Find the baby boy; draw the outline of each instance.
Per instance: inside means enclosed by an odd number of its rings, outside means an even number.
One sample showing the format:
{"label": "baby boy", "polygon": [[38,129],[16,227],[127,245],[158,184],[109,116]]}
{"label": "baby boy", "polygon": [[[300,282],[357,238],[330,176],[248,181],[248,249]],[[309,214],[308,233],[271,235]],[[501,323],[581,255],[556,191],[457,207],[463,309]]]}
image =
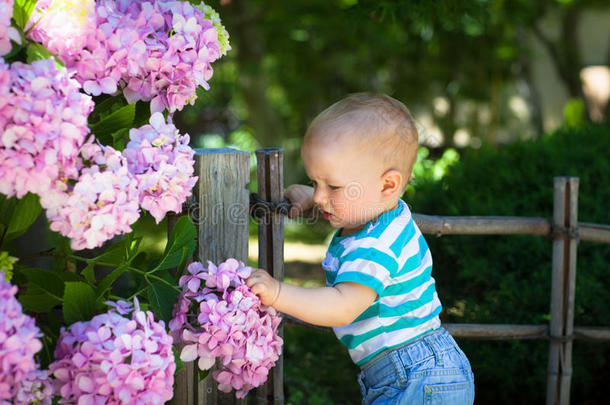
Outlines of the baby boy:
{"label": "baby boy", "polygon": [[322,265],[326,275],[326,288],[304,288],[274,280],[265,270],[255,270],[246,282],[264,304],[311,324],[333,327],[338,339],[346,346],[352,359],[362,370],[358,378],[363,397],[363,404],[472,404],[474,400],[474,379],[468,359],[441,324],[439,317],[442,308],[436,291],[430,250],[408,207],[401,197],[410,179],[418,148],[418,133],[408,109],[400,102],[386,95],[361,93],[351,95],[332,105],[316,117],[308,128],[301,152],[302,161],[313,186],[293,185],[287,188],[286,195],[292,205],[290,216],[294,217],[314,207],[336,230]]}

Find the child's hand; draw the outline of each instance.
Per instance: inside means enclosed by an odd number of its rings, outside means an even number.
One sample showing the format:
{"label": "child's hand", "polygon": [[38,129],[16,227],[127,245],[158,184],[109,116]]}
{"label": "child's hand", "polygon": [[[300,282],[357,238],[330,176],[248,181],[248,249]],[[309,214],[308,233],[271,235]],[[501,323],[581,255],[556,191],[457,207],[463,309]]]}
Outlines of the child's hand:
{"label": "child's hand", "polygon": [[264,270],[259,269],[255,269],[246,281],[246,283],[254,294],[258,295],[263,305],[272,306],[277,300],[280,294],[280,289],[281,283]]}
{"label": "child's hand", "polygon": [[291,202],[291,206],[287,216],[290,218],[294,218],[310,210],[314,207],[314,203],[313,199],[314,191],[312,187],[304,185],[295,184],[288,187],[285,191],[284,195]]}

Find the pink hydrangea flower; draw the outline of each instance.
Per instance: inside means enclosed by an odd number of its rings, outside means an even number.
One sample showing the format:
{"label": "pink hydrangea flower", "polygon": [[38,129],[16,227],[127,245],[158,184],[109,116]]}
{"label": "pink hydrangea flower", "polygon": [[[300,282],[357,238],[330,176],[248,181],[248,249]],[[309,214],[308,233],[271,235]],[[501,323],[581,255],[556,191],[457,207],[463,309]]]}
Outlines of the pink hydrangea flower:
{"label": "pink hydrangea flower", "polygon": [[0,193],[10,196],[16,195],[19,199],[28,192],[47,196],[56,179],[77,177],[78,153],[90,131],[87,124],[88,116],[93,108],[93,102],[90,97],[80,92],[80,85],[64,71],[56,69],[54,60],[43,60],[35,61],[30,65],[17,62],[9,66],[0,60]]}
{"label": "pink hydrangea flower", "polygon": [[23,405],[33,403],[29,400],[37,399],[44,405],[50,404],[52,392],[45,372],[40,371],[34,356],[42,347],[40,339],[41,334],[33,318],[23,313],[21,305],[16,299],[17,287],[4,281],[4,274],[0,272],[0,404],[9,403]]}
{"label": "pink hydrangea flower", "polygon": [[176,367],[172,350],[173,339],[166,331],[164,323],[155,321],[152,313],[141,311],[136,300],[135,306],[128,317],[130,307],[124,303],[119,303],[106,313],[97,316],[86,322],[76,322],[67,329],[62,329],[55,353],[55,360],[50,366],[56,393],[61,396],[60,403],[86,405],[109,404],[135,405],[162,404],[172,398],[174,375]]}
{"label": "pink hydrangea flower", "polygon": [[158,223],[164,218],[167,212],[180,212],[185,201],[191,195],[191,191],[197,180],[193,175],[194,169],[193,150],[189,145],[189,135],[180,135],[176,127],[171,123],[166,123],[165,119],[161,113],[153,113],[150,119],[150,124],[138,128],[131,129],[129,133],[130,140],[123,152],[123,156],[127,159],[129,170],[137,180],[141,207],[149,211]]}
{"label": "pink hydrangea flower", "polygon": [[108,146],[87,143],[81,148],[80,155],[84,161],[90,162],[90,166],[82,166],[75,184],[57,182],[56,189],[64,189],[63,193],[59,191],[48,197],[41,195],[41,204],[46,210],[51,229],[71,238],[71,247],[76,250],[101,246],[106,241],[117,235],[130,232],[131,226],[139,217],[137,182],[128,169],[126,160],[119,152]]}
{"label": "pink hydrangea flower", "polygon": [[40,60],[28,65],[18,62],[9,66],[0,60],[0,143],[0,193],[20,198],[29,192],[37,194],[51,224],[51,229],[71,238],[73,249],[95,248],[114,236],[131,231],[130,225],[139,218],[139,197],[136,180],[129,171],[125,159],[113,148],[96,145],[89,139],[88,116],[94,107],[91,97],[80,92],[80,85],[64,71],[57,69],[54,60]]}
{"label": "pink hydrangea flower", "polygon": [[279,357],[283,340],[276,334],[281,319],[272,307],[263,306],[257,296],[251,292],[245,281],[252,269],[232,258],[216,266],[210,261],[206,270],[200,262],[193,262],[187,267],[188,274],[181,277],[179,283],[183,290],[175,307],[170,329],[178,334],[179,340],[185,344],[180,354],[182,361],[193,361],[198,359],[198,367],[202,370],[210,369],[218,359],[223,366],[211,374],[218,383],[218,389],[226,393],[235,388],[237,398],[244,398],[249,390],[262,384],[266,381],[269,372]]}
{"label": "pink hydrangea flower", "polygon": [[48,377],[48,371],[35,369],[33,372],[28,373],[25,378],[21,383],[13,400],[12,404],[35,405],[51,405],[53,396],[53,389]]}
{"label": "pink hydrangea flower", "polygon": [[95,0],[38,0],[35,8],[29,20],[27,29],[31,29],[29,35],[31,39],[44,44],[46,48],[57,55],[61,55],[61,59],[72,60],[88,45],[87,41],[95,34]]}
{"label": "pink hydrangea flower", "polygon": [[11,27],[11,18],[13,14],[13,10],[14,0],[0,0],[0,56],[4,56],[10,52],[12,47],[11,40],[19,44],[21,43],[21,38],[17,30],[13,27]]}
{"label": "pink hydrangea flower", "polygon": [[[101,0],[92,5],[93,1],[89,0],[79,7],[60,7],[66,1],[54,0],[41,0],[31,21],[39,21],[30,32],[30,38],[42,43],[62,60],[68,68],[75,71],[75,76],[88,94],[97,95],[103,93],[112,94],[120,90],[129,102],[140,100],[151,102],[151,112],[160,112],[167,108],[171,112],[182,109],[187,103],[192,104],[196,98],[196,90],[198,86],[209,88],[207,82],[213,74],[211,64],[228,49],[226,30],[219,24],[217,15],[202,7],[193,7],[189,2],[168,0],[155,0],[148,2],[141,2],[122,0]],[[80,38],[74,38],[74,32],[81,32]],[[219,31],[223,44],[219,43]]]}

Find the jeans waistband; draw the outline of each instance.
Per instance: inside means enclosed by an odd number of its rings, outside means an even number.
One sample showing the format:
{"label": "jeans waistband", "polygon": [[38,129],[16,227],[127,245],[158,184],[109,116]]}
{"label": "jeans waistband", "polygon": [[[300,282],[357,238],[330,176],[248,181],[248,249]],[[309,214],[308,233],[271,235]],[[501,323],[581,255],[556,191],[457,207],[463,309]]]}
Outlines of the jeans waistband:
{"label": "jeans waistband", "polygon": [[368,374],[372,372],[379,367],[384,367],[381,360],[389,356],[393,357],[399,353],[400,357],[404,358],[405,364],[413,364],[419,361],[422,355],[435,355],[450,348],[455,347],[456,343],[448,332],[442,326],[434,330],[427,332],[415,339],[407,342],[399,346],[385,350],[374,357],[360,368],[362,372]]}

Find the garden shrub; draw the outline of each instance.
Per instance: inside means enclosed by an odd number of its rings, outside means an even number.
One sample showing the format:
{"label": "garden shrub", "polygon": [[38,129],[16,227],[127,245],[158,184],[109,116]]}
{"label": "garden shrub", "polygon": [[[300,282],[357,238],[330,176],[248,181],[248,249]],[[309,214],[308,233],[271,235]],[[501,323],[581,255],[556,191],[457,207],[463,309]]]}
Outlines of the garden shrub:
{"label": "garden shrub", "polygon": [[[579,222],[610,224],[610,211],[606,208],[610,197],[607,177],[610,172],[610,128],[606,126],[588,126],[581,129],[559,130],[540,139],[512,144],[496,150],[487,148],[466,151],[458,162],[449,167],[441,181],[416,179],[415,191],[410,191],[407,200],[413,212],[432,215],[519,216],[553,218],[553,178],[557,176],[577,176],[579,180]],[[552,241],[548,238],[529,236],[442,236],[426,235],[434,260],[434,274],[444,310],[442,314],[442,322],[479,323],[543,324],[549,322]],[[476,380],[477,404],[542,403],[546,394],[546,372],[548,357],[548,342],[523,340],[498,342],[461,340],[460,344],[471,360]],[[575,326],[610,326],[610,282],[609,273],[610,245],[590,242],[582,242],[578,244],[575,314]],[[587,342],[577,339],[574,343],[572,393],[572,403],[601,403],[606,399],[599,383],[610,380],[610,342]]]}

